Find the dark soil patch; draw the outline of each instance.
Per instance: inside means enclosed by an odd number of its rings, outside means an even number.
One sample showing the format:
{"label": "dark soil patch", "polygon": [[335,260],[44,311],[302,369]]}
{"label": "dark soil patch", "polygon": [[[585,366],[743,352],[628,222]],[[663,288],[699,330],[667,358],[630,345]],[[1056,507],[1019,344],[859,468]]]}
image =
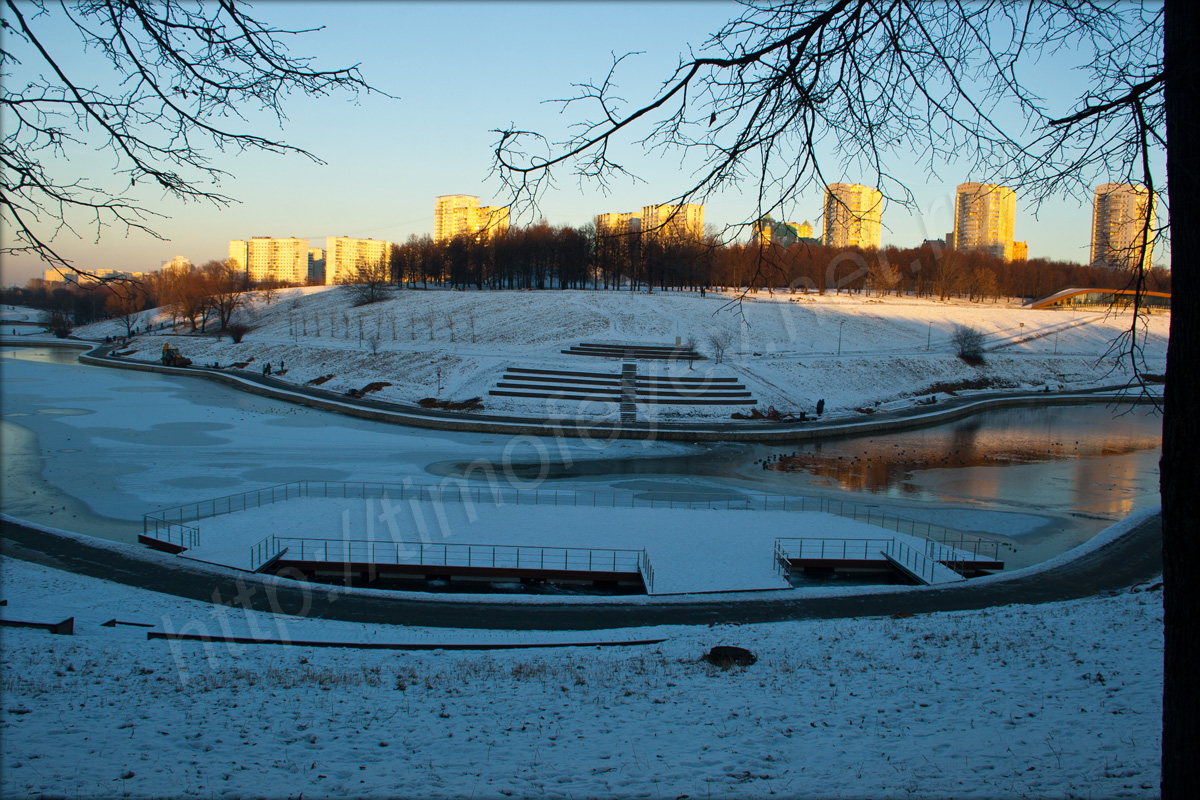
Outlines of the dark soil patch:
{"label": "dark soil patch", "polygon": [[453,401],[427,397],[418,401],[418,405],[423,408],[430,409],[436,409],[450,411],[476,411],[483,410],[484,407],[479,396],[462,401]]}
{"label": "dark soil patch", "polygon": [[986,389],[993,388],[1016,388],[1018,384],[1010,379],[1001,379],[983,377],[963,380],[951,383],[941,382],[933,384],[919,394],[930,394],[943,393],[950,396],[955,396],[957,391]]}
{"label": "dark soil patch", "polygon": [[801,412],[798,414],[793,414],[785,412],[779,412],[772,406],[766,414],[753,407],[747,415],[741,412],[733,412],[730,418],[740,420],[747,420],[781,422],[807,421],[808,417],[806,412]]}
{"label": "dark soil patch", "polygon": [[350,389],[345,392],[346,396],[354,398],[362,398],[367,394],[391,386],[389,382],[373,382],[360,389]]}
{"label": "dark soil patch", "polygon": [[734,646],[715,646],[701,658],[713,665],[726,670],[734,666],[748,667],[756,662],[756,655],[748,649]]}
{"label": "dark soil patch", "polygon": [[306,382],[305,385],[318,386],[323,384],[335,377],[333,374],[329,374],[312,379]]}
{"label": "dark soil patch", "polygon": [[967,364],[974,367],[983,367],[986,363],[984,357],[981,355],[975,355],[959,354],[958,357]]}
{"label": "dark soil patch", "polygon": [[247,361],[237,362],[231,364],[231,368],[243,369],[249,365],[253,360],[254,362],[254,357],[250,357]]}

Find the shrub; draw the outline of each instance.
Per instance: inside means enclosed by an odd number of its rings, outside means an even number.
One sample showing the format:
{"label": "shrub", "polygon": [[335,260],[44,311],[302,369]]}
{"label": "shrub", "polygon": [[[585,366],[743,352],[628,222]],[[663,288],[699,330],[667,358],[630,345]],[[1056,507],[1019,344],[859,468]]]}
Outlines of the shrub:
{"label": "shrub", "polygon": [[257,326],[245,321],[233,321],[227,325],[225,330],[229,335],[233,343],[241,343],[244,337],[250,332],[256,329]]}
{"label": "shrub", "polygon": [[958,357],[967,363],[976,366],[984,364],[984,336],[983,332],[968,326],[956,325],[951,340],[956,349]]}

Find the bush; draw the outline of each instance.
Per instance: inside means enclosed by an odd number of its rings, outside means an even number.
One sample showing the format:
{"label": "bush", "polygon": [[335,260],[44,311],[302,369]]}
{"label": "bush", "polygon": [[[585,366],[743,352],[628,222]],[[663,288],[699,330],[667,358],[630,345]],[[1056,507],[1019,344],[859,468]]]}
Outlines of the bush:
{"label": "bush", "polygon": [[956,349],[958,357],[967,363],[976,366],[984,364],[984,336],[983,332],[968,326],[956,325],[951,340]]}
{"label": "bush", "polygon": [[233,343],[241,343],[244,337],[250,332],[256,329],[257,326],[245,321],[235,321],[230,323],[226,327],[225,332],[228,333]]}

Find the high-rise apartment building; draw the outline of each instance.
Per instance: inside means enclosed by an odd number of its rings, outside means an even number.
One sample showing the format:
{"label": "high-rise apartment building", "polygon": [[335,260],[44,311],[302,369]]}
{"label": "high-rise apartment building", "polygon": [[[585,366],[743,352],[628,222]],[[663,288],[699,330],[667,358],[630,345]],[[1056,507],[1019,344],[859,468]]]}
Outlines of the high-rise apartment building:
{"label": "high-rise apartment building", "polygon": [[595,224],[597,236],[610,236],[625,235],[640,232],[642,219],[640,212],[609,212],[611,213],[600,214],[595,217]]}
{"label": "high-rise apartment building", "polygon": [[827,186],[824,204],[824,228],[823,243],[827,246],[836,248],[855,247],[876,249],[881,245],[882,194],[876,188],[854,184],[837,183]]}
{"label": "high-rise apartment building", "polygon": [[165,274],[174,274],[186,273],[192,270],[192,265],[189,259],[180,255],[168,261],[162,262],[160,271]]}
{"label": "high-rise apartment building", "polygon": [[345,237],[327,237],[324,257],[324,271],[326,285],[361,282],[365,272],[370,272],[377,268],[386,268],[389,259],[391,246],[391,242]]}
{"label": "high-rise apartment building", "polygon": [[704,206],[700,204],[663,204],[643,207],[640,217],[641,230],[650,237],[664,237],[676,239],[701,240],[704,234]]}
{"label": "high-rise apartment building", "polygon": [[326,253],[324,249],[320,248],[310,248],[308,254],[308,283],[311,285],[325,284],[326,268]]}
{"label": "high-rise apartment building", "polygon": [[296,238],[279,239],[268,237],[254,237],[249,240],[231,240],[229,246],[229,258],[240,270],[245,272],[251,282],[278,282],[302,285],[308,282],[309,272],[308,240]]}
{"label": "high-rise apartment building", "polygon": [[953,238],[953,247],[959,251],[983,251],[1010,262],[1013,258],[1015,207],[1015,192],[1010,188],[991,184],[968,182],[958,186],[957,191]]}
{"label": "high-rise apartment building", "polygon": [[[1151,266],[1153,246],[1153,227],[1155,223],[1155,199],[1144,186],[1110,183],[1096,187],[1092,226],[1091,261],[1092,265],[1112,269],[1129,270],[1141,266],[1147,268]],[[1146,231],[1145,252],[1142,252],[1143,235],[1148,219],[1151,230]]]}
{"label": "high-rise apartment building", "polygon": [[489,238],[506,232],[509,226],[509,207],[480,207],[478,196],[457,195],[437,196],[435,204],[435,241],[445,241],[460,235]]}

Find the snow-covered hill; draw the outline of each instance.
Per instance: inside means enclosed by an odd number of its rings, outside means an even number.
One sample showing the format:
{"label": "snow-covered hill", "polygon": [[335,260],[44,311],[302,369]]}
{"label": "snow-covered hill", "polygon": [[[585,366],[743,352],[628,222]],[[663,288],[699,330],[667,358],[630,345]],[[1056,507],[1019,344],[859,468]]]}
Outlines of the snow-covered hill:
{"label": "snow-covered hill", "polygon": [[[1116,338],[1130,326],[1130,315],[1090,310],[1028,310],[1016,304],[981,304],[908,298],[760,293],[740,300],[730,295],[679,292],[543,291],[464,292],[435,290],[390,290],[381,302],[355,307],[355,287],[316,287],[281,291],[268,303],[261,293],[253,295],[245,313],[258,327],[239,344],[210,335],[176,335],[172,339],[195,363],[246,364],[245,369],[257,372],[267,363],[285,380],[301,384],[327,377],[324,388],[343,391],[377,382],[390,383],[372,396],[408,405],[433,395],[454,401],[481,396],[488,413],[612,417],[617,409],[608,403],[548,407],[546,400],[488,396],[508,366],[619,373],[618,361],[562,354],[562,350],[584,341],[668,345],[692,340],[707,359],[690,366],[641,361],[641,374],[735,377],[748,386],[762,411],[771,405],[785,412],[810,411],[821,398],[830,412],[855,414],[855,409],[910,404],[913,398],[969,383],[980,388],[1084,387],[1125,382],[1130,376],[1129,365],[1110,350]],[[1142,345],[1148,372],[1164,372],[1169,314],[1150,316]],[[988,351],[984,366],[972,367],[957,357],[950,337],[958,324],[983,330]],[[638,408],[645,418],[725,418],[744,407],[680,405]],[[169,313],[160,310],[146,313],[156,335],[136,338],[129,348],[133,359],[158,360],[163,334],[171,332]],[[121,322],[108,321],[78,329],[75,334],[91,338],[124,334]],[[734,338],[722,364],[715,364],[709,336],[724,329]]]}

